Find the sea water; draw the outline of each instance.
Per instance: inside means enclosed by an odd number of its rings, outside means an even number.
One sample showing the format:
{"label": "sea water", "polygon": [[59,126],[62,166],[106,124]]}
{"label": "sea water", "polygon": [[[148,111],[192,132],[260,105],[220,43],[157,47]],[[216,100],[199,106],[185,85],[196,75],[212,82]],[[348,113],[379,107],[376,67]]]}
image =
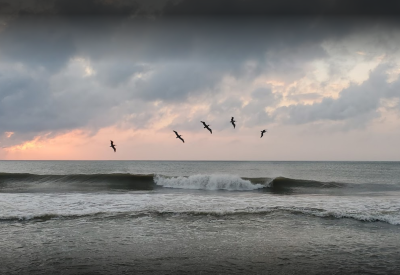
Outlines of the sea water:
{"label": "sea water", "polygon": [[193,273],[202,274],[299,274],[350,274],[359,273],[382,274],[398,274],[400,265],[400,162],[271,162],[201,161],[0,161],[0,274],[108,274],[112,273],[167,274]]}

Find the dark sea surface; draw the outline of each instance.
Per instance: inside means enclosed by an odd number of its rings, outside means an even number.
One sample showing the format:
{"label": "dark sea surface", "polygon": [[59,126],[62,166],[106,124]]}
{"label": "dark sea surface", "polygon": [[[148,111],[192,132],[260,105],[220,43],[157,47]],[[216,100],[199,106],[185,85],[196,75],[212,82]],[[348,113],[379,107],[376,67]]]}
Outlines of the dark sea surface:
{"label": "dark sea surface", "polygon": [[0,274],[395,274],[399,274],[400,266],[400,162],[271,162],[201,161],[0,161]]}

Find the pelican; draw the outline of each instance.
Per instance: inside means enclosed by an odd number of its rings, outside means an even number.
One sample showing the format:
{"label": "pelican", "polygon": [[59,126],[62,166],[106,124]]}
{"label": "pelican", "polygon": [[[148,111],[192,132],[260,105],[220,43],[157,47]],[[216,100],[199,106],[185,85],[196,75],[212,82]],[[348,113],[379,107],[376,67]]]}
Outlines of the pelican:
{"label": "pelican", "polygon": [[111,146],[109,147],[112,147],[114,151],[115,153],[116,151],[115,145],[116,146],[113,142],[114,141],[110,140],[111,142]]}
{"label": "pelican", "polygon": [[264,133],[268,131],[266,130],[262,130],[261,133],[261,137],[259,138],[262,138]]}
{"label": "pelican", "polygon": [[208,127],[211,125],[207,125],[205,122],[201,121],[202,124],[203,122],[204,128],[205,128],[209,130],[212,135],[212,130]]}
{"label": "pelican", "polygon": [[234,117],[232,117],[230,122],[231,122],[235,130],[235,122]]}
{"label": "pelican", "polygon": [[173,131],[176,135],[176,138],[179,138],[184,144],[184,140],[181,136],[183,135],[180,135],[176,132],[178,131],[173,130]]}

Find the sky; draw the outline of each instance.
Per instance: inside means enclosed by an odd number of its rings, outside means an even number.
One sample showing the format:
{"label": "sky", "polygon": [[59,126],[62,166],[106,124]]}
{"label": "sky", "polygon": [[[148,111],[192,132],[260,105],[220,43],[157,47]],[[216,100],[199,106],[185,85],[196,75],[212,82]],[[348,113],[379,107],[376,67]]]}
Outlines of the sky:
{"label": "sky", "polygon": [[[216,0],[212,1],[172,0],[129,1],[125,0],[41,0],[23,1],[0,0],[0,160],[321,160],[400,161],[400,18],[400,2],[387,0],[384,4],[374,1],[319,1],[315,0],[295,1]],[[204,129],[200,121],[208,123],[214,134]],[[173,129],[183,136],[185,143],[176,138]],[[111,139],[118,146],[115,154],[110,146]],[[232,116],[236,119],[236,129],[229,123]],[[259,134],[262,129],[269,129],[262,139]]]}

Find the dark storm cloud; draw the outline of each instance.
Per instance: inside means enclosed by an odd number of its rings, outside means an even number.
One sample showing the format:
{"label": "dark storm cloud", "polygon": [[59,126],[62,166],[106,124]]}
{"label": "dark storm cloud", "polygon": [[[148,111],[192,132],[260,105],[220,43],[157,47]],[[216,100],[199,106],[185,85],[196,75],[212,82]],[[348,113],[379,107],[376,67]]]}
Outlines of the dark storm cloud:
{"label": "dark storm cloud", "polygon": [[78,1],[59,0],[55,0],[55,9],[57,14],[78,16],[82,15],[86,16],[91,15],[98,15],[102,16],[106,15],[121,16],[125,16],[133,14],[139,6],[136,1],[116,0],[111,1],[103,0],[88,0],[77,2]]}
{"label": "dark storm cloud", "polygon": [[[343,1],[330,1],[328,5],[321,5],[322,1],[285,1],[281,5],[274,1],[156,1],[144,2],[100,0],[74,1],[61,0],[35,1],[3,1],[3,6],[14,7],[12,12],[9,7],[3,12],[18,14],[19,18],[11,20],[1,35],[0,49],[5,58],[48,68],[50,70],[59,70],[72,56],[81,55],[96,58],[109,54],[123,54],[130,57],[132,51],[146,62],[173,58],[184,59],[197,54],[199,58],[221,59],[234,71],[238,66],[229,66],[232,61],[240,64],[246,58],[260,59],[268,48],[294,47],[307,41],[311,46],[328,37],[343,37],[359,25],[374,25],[375,21],[368,20],[361,22],[353,18],[324,21],[321,12],[338,14],[337,10],[346,10],[346,4],[352,11],[352,6]],[[310,13],[301,19],[290,17],[270,19],[270,14],[284,14],[287,9],[289,15],[298,10],[298,15],[302,15],[302,7]],[[146,8],[150,15],[158,15],[157,20],[130,17]],[[262,20],[256,16],[250,20],[243,20],[254,11],[266,16]],[[396,10],[395,4],[380,5],[392,12]],[[197,19],[196,15],[215,15],[214,18]],[[232,14],[233,18],[220,20],[219,15]],[[180,20],[172,20],[178,15],[188,15]],[[113,44],[107,39],[113,39],[118,33],[117,42]],[[368,7],[372,4],[363,2],[362,8]],[[139,58],[130,58],[134,63]],[[38,15],[33,18],[25,15]]]}
{"label": "dark storm cloud", "polygon": [[0,36],[0,51],[6,59],[19,61],[34,67],[42,66],[51,71],[56,71],[63,67],[69,59],[79,53],[75,46],[80,40],[93,41],[100,38],[110,37],[123,20],[139,10],[137,2],[127,1],[88,0],[82,1],[52,0],[10,1],[2,0],[0,4],[4,6],[0,13],[9,16],[5,22],[6,26]]}
{"label": "dark storm cloud", "polygon": [[133,14],[138,9],[139,5],[135,1],[119,0],[85,0],[81,1],[59,0],[30,0],[20,1],[0,0],[0,7],[1,9],[0,14],[7,15],[20,15],[24,16],[29,15],[37,15],[42,16],[49,15],[72,16],[125,16]]}
{"label": "dark storm cloud", "polygon": [[[11,131],[18,133],[14,137],[23,136],[27,138],[42,132],[54,132],[83,127],[92,127],[96,129],[114,124],[126,115],[132,115],[127,121],[144,128],[155,110],[146,104],[159,100],[168,103],[183,103],[190,98],[203,93],[210,97],[219,93],[218,84],[224,76],[229,75],[237,79],[252,79],[261,75],[270,75],[287,82],[303,77],[307,71],[304,65],[310,62],[328,56],[320,44],[327,39],[340,39],[357,31],[365,31],[380,22],[383,31],[394,22],[374,18],[374,16],[389,16],[398,10],[398,4],[391,1],[374,9],[371,1],[353,2],[327,1],[237,1],[148,1],[144,2],[100,0],[74,1],[68,0],[0,1],[1,14],[10,16],[0,34],[0,55],[5,65],[0,70],[0,132]],[[281,99],[269,91],[256,91],[251,95],[255,98],[244,109],[239,111],[240,101],[227,98],[218,105],[211,104],[211,111],[217,115],[225,111],[244,112],[242,120],[253,126],[275,119],[263,109]],[[287,109],[296,123],[306,123],[319,114],[318,110],[308,110],[299,105]],[[70,75],[73,69],[67,67],[76,58],[81,58],[88,62],[94,71],[93,76],[82,78],[83,73]],[[336,105],[327,99],[324,106],[313,108],[333,111],[321,114],[322,118],[330,118],[335,112]],[[256,65],[249,71],[245,65],[248,60]],[[352,18],[352,15],[367,15],[367,19]],[[359,110],[374,108],[368,102]],[[21,69],[11,69],[16,64],[21,64]],[[339,15],[351,15],[346,18],[334,17]],[[302,118],[302,111],[310,114]]]}
{"label": "dark storm cloud", "polygon": [[55,13],[65,15],[130,15],[139,11],[143,14],[152,15],[175,16],[232,16],[236,17],[245,16],[336,16],[398,16],[400,9],[400,5],[398,1],[390,0],[380,3],[373,0],[330,0],[326,1],[314,0],[305,0],[301,1],[293,0],[270,1],[248,0],[204,0],[200,1],[196,0],[153,0],[141,1],[119,0],[87,0],[81,1],[59,0],[29,0],[21,1],[1,0],[0,5],[2,14],[18,13],[19,14],[37,14],[42,15]]}
{"label": "dark storm cloud", "polygon": [[379,3],[372,0],[352,0],[354,1],[338,0],[323,1],[315,0],[307,0],[299,1],[293,0],[271,1],[245,0],[221,0],[217,1],[207,0],[202,1],[186,0],[187,1],[168,2],[164,10],[164,14],[171,15],[196,16],[232,16],[236,17],[245,16],[264,16],[268,15],[277,16],[352,16],[398,16],[400,9],[400,5],[398,1],[388,1],[384,3]]}
{"label": "dark storm cloud", "polygon": [[34,67],[44,66],[50,70],[57,70],[64,66],[67,61],[76,51],[72,38],[70,30],[64,24],[58,20],[50,22],[43,18],[36,18],[28,21],[24,20],[17,20],[11,23],[0,35],[0,51],[5,61],[18,61]]}

